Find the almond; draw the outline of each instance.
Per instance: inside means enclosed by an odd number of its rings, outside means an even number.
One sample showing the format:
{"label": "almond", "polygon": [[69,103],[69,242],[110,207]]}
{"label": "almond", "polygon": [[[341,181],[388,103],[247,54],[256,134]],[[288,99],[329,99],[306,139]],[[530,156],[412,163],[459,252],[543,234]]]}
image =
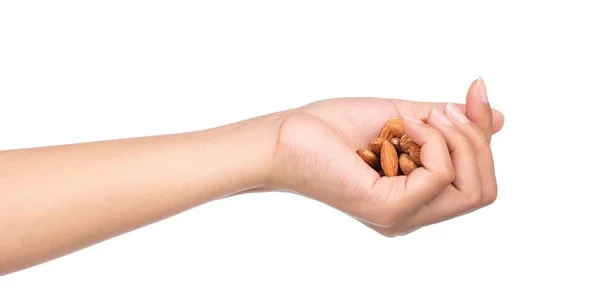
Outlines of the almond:
{"label": "almond", "polygon": [[411,158],[407,153],[402,153],[399,158],[399,166],[404,175],[408,176],[418,167],[417,165]]}
{"label": "almond", "polygon": [[365,162],[372,168],[374,169],[378,169],[380,164],[380,162],[378,156],[376,155],[371,151],[367,149],[362,148],[357,150],[357,153],[363,160]]}
{"label": "almond", "polygon": [[389,177],[397,176],[399,173],[399,161],[397,152],[393,145],[387,140],[385,140],[382,145],[380,153],[381,167],[385,175]]}
{"label": "almond", "polygon": [[393,136],[392,132],[388,124],[386,123],[382,129],[379,137],[385,139],[385,140],[389,140],[394,137]]}
{"label": "almond", "polygon": [[397,120],[394,120],[387,123],[387,125],[388,125],[392,135],[399,138],[403,136],[405,134],[403,121],[402,120],[398,118]]}
{"label": "almond", "polygon": [[389,118],[388,123],[394,123],[398,122],[401,123],[403,122],[402,118],[398,117],[394,117],[390,119]]}
{"label": "almond", "polygon": [[391,144],[395,147],[398,154],[404,152],[401,147],[400,144],[400,138],[396,137],[395,137],[390,140]]}
{"label": "almond", "polygon": [[380,137],[374,139],[369,143],[368,148],[369,150],[373,152],[377,155],[381,155],[380,154],[381,147],[385,139]]}
{"label": "almond", "polygon": [[421,147],[417,144],[412,141],[408,135],[405,135],[400,138],[400,145],[403,151],[409,154],[413,161],[418,165],[422,165],[422,163],[420,157],[420,151]]}

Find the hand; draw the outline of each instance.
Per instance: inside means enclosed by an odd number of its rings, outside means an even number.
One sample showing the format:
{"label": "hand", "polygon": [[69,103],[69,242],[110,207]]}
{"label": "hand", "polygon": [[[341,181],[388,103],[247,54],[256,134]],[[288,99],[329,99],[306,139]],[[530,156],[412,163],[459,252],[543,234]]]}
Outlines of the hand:
{"label": "hand", "polygon": [[[371,98],[342,98],[319,101],[302,107],[287,114],[282,122],[275,151],[272,186],[284,191],[289,191],[318,200],[350,215],[382,234],[390,237],[409,233],[422,227],[450,219],[493,203],[497,195],[497,190],[492,153],[490,147],[491,136],[502,128],[504,121],[501,113],[492,109],[487,101],[487,92],[483,80],[479,78],[472,83],[467,93],[466,104],[428,103],[402,100]],[[386,121],[395,116],[404,117],[406,132],[421,148],[423,167],[416,170],[409,176],[381,177],[355,153],[358,148],[366,147],[368,142],[377,136]],[[428,117],[427,124],[420,122],[420,117]]]}

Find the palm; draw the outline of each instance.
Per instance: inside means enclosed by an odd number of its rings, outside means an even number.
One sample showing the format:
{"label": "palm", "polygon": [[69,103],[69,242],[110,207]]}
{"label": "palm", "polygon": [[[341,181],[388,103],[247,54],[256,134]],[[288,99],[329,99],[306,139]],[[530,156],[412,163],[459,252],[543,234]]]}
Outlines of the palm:
{"label": "palm", "polygon": [[[280,185],[290,190],[324,202],[352,214],[356,208],[379,206],[385,207],[386,199],[375,200],[364,197],[373,195],[372,188],[379,178],[378,173],[368,167],[356,154],[357,148],[366,146],[369,141],[378,135],[381,128],[388,119],[399,115],[399,110],[409,108],[408,112],[415,112],[420,116],[426,113],[426,108],[431,108],[431,104],[409,102],[370,98],[342,98],[319,101],[302,107],[296,113],[290,114],[282,126],[278,150],[278,167],[282,169],[277,173]],[[402,186],[392,186],[396,196],[401,195]],[[380,195],[389,195],[388,191]]]}
{"label": "palm", "polygon": [[354,149],[358,147],[366,145],[370,140],[377,136],[380,130],[386,121],[392,117],[399,116],[400,103],[390,100],[373,98],[340,98],[320,101],[310,104],[302,108],[302,110],[319,118],[328,124],[335,130],[339,131],[343,137],[352,144]]}
{"label": "palm", "polygon": [[[275,182],[277,186],[323,202],[351,215],[369,221],[377,220],[375,214],[398,203],[398,198],[402,196],[405,189],[406,177],[390,178],[380,178],[378,173],[369,167],[356,153],[357,149],[366,146],[369,141],[378,136],[381,129],[387,120],[404,112],[420,117],[426,117],[433,108],[443,109],[446,103],[427,103],[411,101],[373,98],[339,98],[314,102],[288,114],[281,127],[276,156]],[[501,115],[494,123],[494,131],[498,130],[502,127]]]}
{"label": "palm", "polygon": [[[472,83],[467,93],[466,104],[429,103],[401,100],[370,98],[341,98],[318,101],[295,110],[286,115],[281,125],[275,157],[274,185],[321,201],[363,221],[382,233],[395,234],[449,218],[493,201],[496,195],[496,185],[492,158],[489,143],[491,136],[502,128],[503,118],[499,112],[490,108],[483,81],[479,79]],[[425,168],[416,170],[408,177],[382,178],[356,154],[356,150],[365,146],[378,135],[385,123],[391,118],[404,115],[406,133],[421,146],[421,159]],[[445,110],[454,120],[454,124],[438,110]],[[423,125],[419,118],[428,117],[428,124]]]}

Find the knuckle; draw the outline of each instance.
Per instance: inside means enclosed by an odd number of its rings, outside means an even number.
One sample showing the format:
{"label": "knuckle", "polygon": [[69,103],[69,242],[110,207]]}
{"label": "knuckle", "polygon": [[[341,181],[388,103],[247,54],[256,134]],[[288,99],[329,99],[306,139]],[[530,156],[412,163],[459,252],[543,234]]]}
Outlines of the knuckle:
{"label": "knuckle", "polygon": [[492,186],[492,188],[488,189],[483,196],[483,203],[485,206],[493,204],[496,201],[497,197],[497,186]]}
{"label": "knuckle", "polygon": [[482,146],[489,145],[489,141],[487,136],[485,132],[478,126],[474,123],[470,123],[464,127],[466,128],[462,129],[462,130],[471,143],[473,145],[478,148]]}
{"label": "knuckle", "polygon": [[441,131],[437,130],[433,130],[432,133],[431,137],[437,141],[441,142],[445,142],[445,138],[443,133]]}
{"label": "knuckle", "polygon": [[441,168],[438,173],[440,181],[441,181],[444,183],[449,184],[453,182],[455,178],[455,171],[453,167],[449,166],[443,168]]}
{"label": "knuckle", "polygon": [[469,138],[467,136],[464,135],[463,134],[461,138],[457,140],[461,148],[467,149],[470,150],[474,150],[473,144]]}
{"label": "knuckle", "polygon": [[482,192],[480,191],[478,191],[467,196],[468,205],[470,209],[473,209],[481,207],[484,202],[484,196]]}
{"label": "knuckle", "polygon": [[472,132],[474,140],[473,138],[473,141],[479,146],[487,147],[490,143],[488,139],[488,138],[483,131],[479,128],[474,127]]}

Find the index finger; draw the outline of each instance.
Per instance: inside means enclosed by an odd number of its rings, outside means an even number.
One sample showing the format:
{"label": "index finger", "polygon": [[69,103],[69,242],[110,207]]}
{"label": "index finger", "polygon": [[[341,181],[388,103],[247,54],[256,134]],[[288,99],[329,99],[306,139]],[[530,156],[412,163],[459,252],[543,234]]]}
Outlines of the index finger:
{"label": "index finger", "polygon": [[420,158],[418,162],[422,163],[423,167],[415,169],[407,178],[406,182],[405,195],[403,198],[403,208],[407,209],[410,214],[414,212],[437,196],[441,191],[453,182],[455,174],[449,150],[443,134],[433,127],[404,112],[402,116],[404,120],[406,135],[420,147]]}

